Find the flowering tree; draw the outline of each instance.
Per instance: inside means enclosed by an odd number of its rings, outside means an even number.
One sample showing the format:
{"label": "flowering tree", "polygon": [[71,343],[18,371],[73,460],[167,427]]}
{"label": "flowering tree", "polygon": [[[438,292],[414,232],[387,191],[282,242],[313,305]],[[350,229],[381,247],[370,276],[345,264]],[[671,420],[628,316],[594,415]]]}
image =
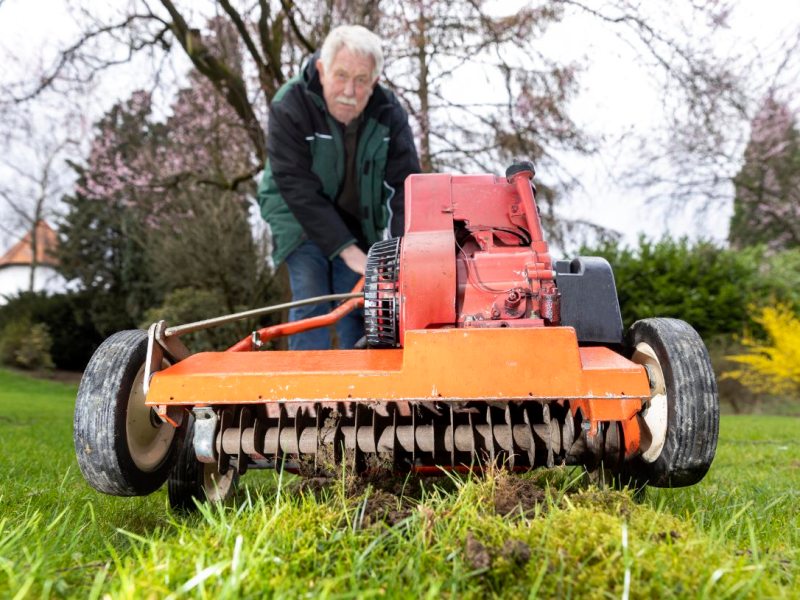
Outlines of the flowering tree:
{"label": "flowering tree", "polygon": [[[83,287],[96,290],[103,297],[102,304],[115,307],[108,315],[98,307],[97,320],[104,333],[121,327],[120,319],[104,319],[118,315],[136,325],[147,309],[160,303],[169,292],[182,288],[202,290],[216,299],[216,312],[228,312],[265,300],[268,294],[269,272],[261,243],[253,238],[248,220],[249,201],[253,191],[252,148],[246,130],[229,105],[206,78],[192,72],[189,86],[178,91],[171,106],[171,113],[164,121],[154,118],[151,94],[141,91],[115,106],[98,124],[87,163],[77,168],[81,176],[75,194],[66,200],[70,209],[62,225],[61,257],[64,273],[81,281]],[[226,42],[224,23],[217,36],[220,47]]]}
{"label": "flowering tree", "polygon": [[91,317],[95,327],[102,336],[136,326],[137,316],[153,303],[155,294],[145,264],[145,232],[143,219],[149,212],[143,203],[149,203],[148,177],[131,169],[130,165],[156,148],[164,137],[163,129],[151,119],[151,105],[149,96],[142,93],[116,105],[98,122],[90,154],[85,165],[73,165],[78,177],[75,191],[64,198],[67,211],[59,226],[60,242],[58,252],[61,272],[69,279],[77,281],[88,294]]}
{"label": "flowering tree", "polygon": [[751,136],[745,152],[745,162],[734,181],[736,193],[729,237],[731,244],[738,248],[759,244],[764,244],[772,250],[800,247],[800,132],[796,116],[786,103],[779,101],[772,92],[766,98],[751,124]]}

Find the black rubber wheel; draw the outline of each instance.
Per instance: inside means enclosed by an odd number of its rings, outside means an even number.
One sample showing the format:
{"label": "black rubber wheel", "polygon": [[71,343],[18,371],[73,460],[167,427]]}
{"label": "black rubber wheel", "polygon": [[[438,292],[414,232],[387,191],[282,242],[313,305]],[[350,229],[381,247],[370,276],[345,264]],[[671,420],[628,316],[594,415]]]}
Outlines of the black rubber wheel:
{"label": "black rubber wheel", "polygon": [[196,457],[193,444],[194,426],[194,418],[191,416],[187,418],[188,423],[184,443],[173,468],[169,475],[167,485],[170,507],[174,510],[180,512],[192,512],[196,510],[198,502],[226,502],[234,496],[238,481],[238,473],[235,468],[230,468],[224,476],[219,474],[216,464],[199,462]]}
{"label": "black rubber wheel", "polygon": [[86,481],[98,491],[117,496],[147,495],[158,489],[166,480],[180,446],[181,433],[170,425],[162,423],[146,405],[143,386],[147,341],[147,334],[140,330],[129,330],[116,333],[104,341],[93,355],[81,379],[75,406],[74,423],[74,443],[79,467]]}
{"label": "black rubber wheel", "polygon": [[641,441],[641,454],[623,466],[620,474],[623,482],[638,487],[649,485],[656,487],[681,487],[695,484],[705,476],[715,455],[719,428],[719,404],[716,382],[707,350],[698,333],[688,324],[680,320],[665,318],[652,318],[636,321],[628,332],[627,341],[632,361],[646,366],[651,384],[651,399],[638,418],[642,432]]}

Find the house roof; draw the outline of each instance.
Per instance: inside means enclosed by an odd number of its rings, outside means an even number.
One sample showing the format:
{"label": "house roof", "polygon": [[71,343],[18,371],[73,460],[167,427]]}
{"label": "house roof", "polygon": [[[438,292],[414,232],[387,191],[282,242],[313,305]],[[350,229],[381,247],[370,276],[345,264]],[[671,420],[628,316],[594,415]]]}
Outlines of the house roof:
{"label": "house roof", "polygon": [[[39,220],[36,224],[37,246],[36,256],[38,265],[46,265],[57,266],[58,262],[52,255],[58,244],[57,234],[45,221]],[[26,266],[32,264],[31,237],[31,230],[26,235],[9,249],[0,259],[0,268],[13,265],[21,265]]]}

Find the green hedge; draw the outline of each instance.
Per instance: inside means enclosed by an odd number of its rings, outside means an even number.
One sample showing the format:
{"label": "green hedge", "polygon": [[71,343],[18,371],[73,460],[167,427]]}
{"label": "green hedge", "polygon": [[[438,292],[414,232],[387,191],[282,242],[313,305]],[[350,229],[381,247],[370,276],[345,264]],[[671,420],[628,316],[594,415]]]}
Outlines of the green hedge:
{"label": "green hedge", "polygon": [[800,308],[800,251],[793,250],[770,254],[762,246],[740,251],[730,250],[705,241],[691,243],[687,239],[651,241],[641,237],[636,248],[627,248],[615,242],[605,242],[594,247],[583,246],[578,253],[585,256],[603,256],[613,267],[623,317],[626,326],[641,318],[658,316],[679,318],[691,323],[706,340],[717,335],[737,334],[754,325],[751,313],[753,306],[762,306],[778,300]]}

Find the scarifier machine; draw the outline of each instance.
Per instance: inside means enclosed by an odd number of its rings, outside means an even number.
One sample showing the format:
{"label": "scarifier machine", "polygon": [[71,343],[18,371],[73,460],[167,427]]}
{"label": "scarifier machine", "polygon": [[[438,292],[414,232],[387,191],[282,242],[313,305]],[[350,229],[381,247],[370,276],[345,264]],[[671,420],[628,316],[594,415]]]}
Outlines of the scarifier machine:
{"label": "scarifier machine", "polygon": [[[216,500],[228,497],[238,476],[251,468],[286,468],[300,473],[331,472],[344,462],[355,471],[418,472],[481,468],[491,464],[517,471],[564,464],[600,468],[631,484],[670,487],[692,485],[703,478],[714,456],[718,433],[718,397],[708,354],[698,334],[685,322],[661,317],[638,321],[624,334],[612,269],[603,258],[588,257],[552,262],[536,208],[533,165],[523,161],[508,168],[505,179],[490,175],[414,175],[406,181],[405,236],[377,243],[369,250],[364,281],[328,316],[263,328],[225,351],[190,354],[179,335],[288,306],[282,305],[170,328],[163,320],[145,331],[124,331],[111,336],[98,348],[83,376],[76,404],[74,440],[81,472],[98,491],[121,496],[150,494],[167,480],[172,506],[192,508],[193,498]],[[259,349],[268,339],[330,324],[349,311],[364,305],[366,339],[361,350],[285,351]]]}

